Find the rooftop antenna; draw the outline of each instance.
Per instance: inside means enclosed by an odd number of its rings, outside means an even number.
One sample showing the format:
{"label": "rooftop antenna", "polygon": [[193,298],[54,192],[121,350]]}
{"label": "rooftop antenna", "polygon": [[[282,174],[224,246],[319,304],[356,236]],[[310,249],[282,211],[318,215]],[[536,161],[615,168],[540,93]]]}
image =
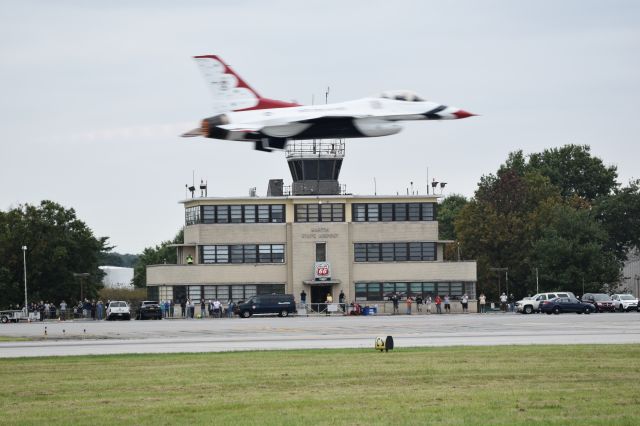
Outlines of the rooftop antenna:
{"label": "rooftop antenna", "polygon": [[330,92],[330,87],[328,86],[326,91],[325,94],[325,104],[328,104],[328,96]]}
{"label": "rooftop antenna", "polygon": [[207,197],[207,182],[206,182],[201,179],[200,186],[199,185],[200,191],[201,198],[202,197]]}
{"label": "rooftop antenna", "polygon": [[413,187],[413,181],[410,182],[411,190],[411,195],[415,195]]}
{"label": "rooftop antenna", "polygon": [[427,166],[427,195],[429,195],[429,169]]}
{"label": "rooftop antenna", "polygon": [[374,183],[374,195],[377,195],[377,184],[375,176],[373,179]]}

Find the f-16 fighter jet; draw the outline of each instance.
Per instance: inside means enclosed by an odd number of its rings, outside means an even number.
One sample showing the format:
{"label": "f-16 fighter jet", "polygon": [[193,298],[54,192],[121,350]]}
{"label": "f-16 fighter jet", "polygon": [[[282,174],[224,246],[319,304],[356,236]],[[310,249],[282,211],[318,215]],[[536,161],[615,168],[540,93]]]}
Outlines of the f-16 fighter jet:
{"label": "f-16 fighter jet", "polygon": [[475,115],[461,109],[426,100],[410,91],[387,91],[380,96],[339,103],[305,106],[294,103],[263,98],[215,54],[194,57],[213,95],[216,115],[202,120],[200,127],[182,135],[186,137],[202,136],[216,139],[253,142],[257,150],[268,151],[285,148],[288,140],[330,139],[376,137],[396,134],[402,130],[401,121],[462,119]]}

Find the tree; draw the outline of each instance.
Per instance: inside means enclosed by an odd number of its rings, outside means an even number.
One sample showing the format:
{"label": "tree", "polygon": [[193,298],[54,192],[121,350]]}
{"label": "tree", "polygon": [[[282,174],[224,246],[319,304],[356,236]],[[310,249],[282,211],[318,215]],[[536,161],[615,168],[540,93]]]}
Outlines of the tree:
{"label": "tree", "polygon": [[530,252],[535,237],[543,225],[541,211],[547,206],[561,202],[557,188],[550,183],[549,179],[537,173],[529,173],[521,175],[517,170],[503,168],[495,175],[482,176],[475,198],[468,202],[459,214],[455,222],[455,230],[466,258],[475,258],[478,263],[478,289],[497,298],[498,289],[496,284],[498,278],[491,268],[500,267],[509,267],[509,278],[513,286],[509,291],[520,297],[528,292],[528,279],[531,275]]}
{"label": "tree", "polygon": [[[107,245],[108,237],[96,238],[86,224],[77,218],[74,209],[67,209],[52,201],[44,200],[37,206],[26,204],[5,212],[0,212],[0,259],[4,259],[0,270],[0,293],[5,304],[24,304],[23,254],[21,246],[26,246],[28,295],[30,301],[46,300],[57,303],[64,299],[68,301],[76,300],[80,295],[80,285],[84,285],[84,292],[87,297],[95,297],[101,286],[102,273],[98,268],[100,255],[112,249]],[[76,278],[73,273],[89,273],[89,278]],[[78,279],[84,280],[81,284]]]}
{"label": "tree", "polygon": [[598,219],[602,224],[609,236],[607,248],[613,251],[619,260],[626,260],[628,252],[634,248],[640,247],[640,180],[631,181],[628,187],[617,188],[612,195],[603,197],[597,200],[595,207],[596,214]]}
{"label": "tree", "polygon": [[447,240],[455,240],[456,238],[454,222],[459,213],[468,201],[463,195],[452,194],[444,199],[441,204],[438,205],[437,212],[437,216],[439,231],[439,238]]}
{"label": "tree", "polygon": [[173,244],[181,244],[184,240],[184,231],[182,228],[172,240],[164,241],[154,247],[148,247],[144,249],[143,253],[139,256],[134,268],[134,272],[133,283],[136,288],[146,288],[146,268],[148,265],[161,264],[173,264],[177,263],[177,253],[176,248],[171,246]]}
{"label": "tree", "polygon": [[559,188],[562,197],[570,197],[574,195],[592,201],[600,197],[609,195],[617,186],[617,168],[613,166],[605,166],[601,159],[590,155],[590,147],[570,144],[559,148],[546,149],[541,153],[530,154],[528,163],[526,167],[530,171],[534,170],[549,178],[551,182]]}
{"label": "tree", "polygon": [[559,204],[553,206],[543,214],[546,226],[541,229],[541,235],[533,244],[531,255],[532,263],[539,268],[541,281],[550,289],[561,289],[571,291],[577,294],[592,291],[600,291],[605,284],[619,281],[620,264],[616,258],[615,253],[605,248],[610,238],[605,229],[594,217],[593,212],[583,209],[576,209],[564,204]]}

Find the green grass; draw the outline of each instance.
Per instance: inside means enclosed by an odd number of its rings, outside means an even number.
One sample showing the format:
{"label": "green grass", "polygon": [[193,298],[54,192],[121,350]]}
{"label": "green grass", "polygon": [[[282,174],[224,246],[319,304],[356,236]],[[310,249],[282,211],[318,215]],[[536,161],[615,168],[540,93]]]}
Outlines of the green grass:
{"label": "green grass", "polygon": [[0,409],[3,424],[227,424],[237,425],[302,424],[422,424],[433,423],[458,424],[637,424],[640,401],[640,345],[596,345],[592,346],[547,346],[469,347],[405,349],[384,353],[367,350],[327,350],[250,352],[195,354],[98,356],[9,359],[0,359]]}
{"label": "green grass", "polygon": [[30,339],[22,337],[4,336],[0,336],[0,342],[6,342],[25,341],[29,341]]}

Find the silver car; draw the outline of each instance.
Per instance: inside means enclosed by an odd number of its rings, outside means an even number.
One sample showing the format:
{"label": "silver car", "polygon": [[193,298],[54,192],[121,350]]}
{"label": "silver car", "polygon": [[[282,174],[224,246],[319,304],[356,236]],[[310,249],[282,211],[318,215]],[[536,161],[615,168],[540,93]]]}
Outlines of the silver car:
{"label": "silver car", "polygon": [[626,312],[633,310],[638,310],[638,299],[630,294],[615,294],[610,297],[614,303],[615,309],[621,312],[625,311]]}

